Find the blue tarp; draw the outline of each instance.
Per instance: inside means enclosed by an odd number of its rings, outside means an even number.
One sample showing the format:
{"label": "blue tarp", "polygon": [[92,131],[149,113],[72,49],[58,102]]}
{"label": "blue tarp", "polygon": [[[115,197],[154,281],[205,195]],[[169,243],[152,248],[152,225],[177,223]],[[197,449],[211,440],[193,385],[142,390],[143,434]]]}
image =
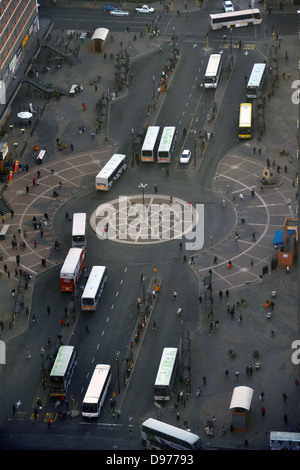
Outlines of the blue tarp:
{"label": "blue tarp", "polygon": [[277,230],[275,233],[273,240],[273,244],[275,245],[279,245],[283,246],[284,245],[283,240],[283,230]]}

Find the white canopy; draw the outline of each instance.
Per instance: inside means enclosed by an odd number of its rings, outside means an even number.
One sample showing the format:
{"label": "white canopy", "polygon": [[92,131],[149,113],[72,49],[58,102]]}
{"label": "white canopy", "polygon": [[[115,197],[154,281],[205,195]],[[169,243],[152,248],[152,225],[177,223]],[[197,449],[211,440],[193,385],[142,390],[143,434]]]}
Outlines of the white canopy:
{"label": "white canopy", "polygon": [[97,28],[94,32],[92,37],[91,40],[99,39],[105,41],[106,38],[109,32],[110,31],[106,28]]}
{"label": "white canopy", "polygon": [[248,387],[244,386],[239,386],[234,388],[232,397],[229,409],[237,408],[241,408],[245,409],[249,411],[251,404],[253,394],[254,390]]}

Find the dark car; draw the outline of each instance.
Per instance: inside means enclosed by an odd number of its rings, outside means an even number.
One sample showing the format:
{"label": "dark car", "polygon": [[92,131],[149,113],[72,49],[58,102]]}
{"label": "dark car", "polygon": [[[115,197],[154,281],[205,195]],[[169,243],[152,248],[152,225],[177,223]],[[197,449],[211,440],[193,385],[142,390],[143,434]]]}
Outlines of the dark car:
{"label": "dark car", "polygon": [[117,10],[118,8],[115,6],[111,4],[104,4],[103,10],[109,12],[113,10]]}

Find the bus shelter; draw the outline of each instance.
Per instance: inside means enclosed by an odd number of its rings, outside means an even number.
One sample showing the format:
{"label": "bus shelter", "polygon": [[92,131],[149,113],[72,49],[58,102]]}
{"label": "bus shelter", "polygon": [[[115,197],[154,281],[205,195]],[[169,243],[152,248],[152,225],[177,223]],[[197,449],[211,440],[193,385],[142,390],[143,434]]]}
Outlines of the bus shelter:
{"label": "bus shelter", "polygon": [[94,32],[91,39],[93,42],[93,52],[101,52],[101,54],[104,50],[104,44],[106,39],[109,32],[110,31],[106,28],[97,28]]}
{"label": "bus shelter", "polygon": [[229,409],[232,410],[232,422],[233,430],[239,432],[246,432],[247,430],[248,421],[250,408],[253,395],[253,391],[250,387],[244,386],[239,386],[234,388]]}

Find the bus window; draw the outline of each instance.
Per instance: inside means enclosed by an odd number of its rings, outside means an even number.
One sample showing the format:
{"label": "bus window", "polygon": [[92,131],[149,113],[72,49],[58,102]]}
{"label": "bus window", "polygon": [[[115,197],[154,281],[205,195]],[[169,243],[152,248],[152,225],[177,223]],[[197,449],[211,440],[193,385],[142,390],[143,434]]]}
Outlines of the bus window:
{"label": "bus window", "polygon": [[104,266],[93,266],[81,298],[81,309],[84,310],[94,311],[97,309],[98,303],[103,292],[105,284],[107,280],[107,268]]}

